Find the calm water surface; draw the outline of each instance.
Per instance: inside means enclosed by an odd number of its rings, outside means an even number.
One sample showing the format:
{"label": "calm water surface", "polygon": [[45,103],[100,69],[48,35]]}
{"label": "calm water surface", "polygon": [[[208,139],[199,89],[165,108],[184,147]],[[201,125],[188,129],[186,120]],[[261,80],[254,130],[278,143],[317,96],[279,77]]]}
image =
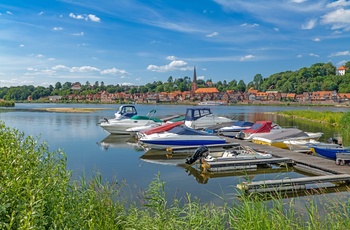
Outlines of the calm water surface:
{"label": "calm water surface", "polygon": [[[48,143],[51,151],[63,149],[67,156],[68,162],[68,169],[73,171],[74,179],[83,176],[89,178],[99,172],[105,181],[117,180],[126,182],[125,195],[133,200],[137,201],[139,196],[160,173],[161,179],[166,182],[166,192],[169,197],[184,197],[188,193],[199,198],[204,202],[211,201],[217,203],[223,202],[218,196],[227,199],[235,197],[236,193],[235,189],[237,184],[245,180],[264,180],[269,179],[303,177],[308,175],[293,169],[288,170],[276,168],[245,172],[219,174],[208,174],[204,175],[198,172],[195,167],[187,167],[183,166],[184,159],[173,159],[160,162],[154,162],[142,159],[145,152],[136,145],[131,138],[123,136],[111,136],[97,124],[104,118],[112,118],[119,105],[54,104],[16,104],[15,109],[5,109],[0,111],[0,119],[8,126],[22,131],[27,135],[35,136]],[[269,119],[283,126],[298,126],[301,130],[313,132],[318,131],[324,132],[323,141],[337,134],[334,129],[317,124],[313,124],[309,122],[300,122],[271,115],[262,114],[265,112],[273,112],[281,110],[294,110],[299,109],[304,110],[308,107],[257,106],[212,106],[212,111],[216,114],[234,116],[239,119],[252,121]],[[136,105],[139,115],[146,115],[152,108],[157,110],[155,116],[164,117],[176,114],[184,114],[188,106],[152,105]],[[36,111],[35,108],[50,108],[48,107],[101,108],[105,109],[90,113],[61,113]],[[313,107],[314,110],[348,111],[347,109],[327,107]],[[181,163],[180,167],[177,163]]]}

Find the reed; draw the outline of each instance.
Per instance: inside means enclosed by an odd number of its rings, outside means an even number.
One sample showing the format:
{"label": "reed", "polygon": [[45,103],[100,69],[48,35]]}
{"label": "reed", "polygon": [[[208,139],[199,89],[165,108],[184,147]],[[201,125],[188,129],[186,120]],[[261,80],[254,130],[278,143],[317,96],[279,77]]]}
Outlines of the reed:
{"label": "reed", "polygon": [[14,107],[15,106],[15,102],[14,101],[10,101],[0,100],[0,107]]}
{"label": "reed", "polygon": [[16,130],[10,129],[0,122],[0,229],[177,229],[322,229],[350,229],[350,208],[348,204],[348,194],[343,197],[335,196],[329,200],[317,196],[287,199],[283,195],[275,196],[265,194],[261,197],[248,194],[242,194],[230,204],[226,202],[221,207],[208,203],[204,204],[189,194],[185,197],[174,199],[170,201],[166,199],[166,183],[160,179],[160,174],[152,181],[141,200],[141,206],[124,200],[121,194],[124,184],[117,181],[103,182],[102,176],[98,174],[89,180],[84,178],[79,181],[72,180],[70,171],[66,169],[67,159],[62,151],[49,152],[46,143],[40,143],[40,139],[26,136]]}
{"label": "reed", "polygon": [[339,126],[339,125],[344,113],[342,112],[322,111],[302,110],[291,110],[289,111],[281,111],[277,112],[278,115],[282,115],[284,116],[302,119],[305,119],[310,121],[322,123],[334,126]]}

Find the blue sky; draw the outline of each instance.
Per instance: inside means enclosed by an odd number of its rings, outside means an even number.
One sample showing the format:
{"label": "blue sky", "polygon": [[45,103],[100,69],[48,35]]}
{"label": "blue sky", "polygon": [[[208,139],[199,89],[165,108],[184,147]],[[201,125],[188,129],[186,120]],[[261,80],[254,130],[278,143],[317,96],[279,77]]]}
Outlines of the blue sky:
{"label": "blue sky", "polygon": [[257,0],[253,1],[241,0],[83,0],[9,0],[0,2],[0,87],[24,85],[45,86],[53,85],[57,82],[82,82],[113,84],[143,85],[155,81],[167,81],[170,76],[174,78],[192,77],[194,65],[197,70],[197,78],[205,80],[211,79],[213,82],[239,80],[249,83],[257,73],[266,78],[272,74],[289,70],[293,71],[321,62],[331,62],[337,67],[350,60],[350,0],[331,0]]}

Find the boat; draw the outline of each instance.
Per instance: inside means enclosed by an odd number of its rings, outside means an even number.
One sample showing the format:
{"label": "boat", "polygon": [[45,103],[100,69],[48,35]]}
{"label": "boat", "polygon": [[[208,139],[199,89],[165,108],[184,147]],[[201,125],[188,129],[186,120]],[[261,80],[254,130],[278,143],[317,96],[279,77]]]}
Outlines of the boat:
{"label": "boat", "polygon": [[165,123],[159,126],[137,132],[136,136],[137,136],[138,140],[139,139],[148,135],[156,133],[160,133],[165,132],[173,128],[184,124],[184,121],[176,121],[178,122],[169,123]]}
{"label": "boat", "polygon": [[312,152],[319,156],[334,160],[336,160],[337,156],[335,155],[338,153],[349,153],[350,155],[350,150],[349,148],[345,148],[341,146],[339,147],[328,147],[312,146],[310,149]]}
{"label": "boat", "polygon": [[254,123],[253,122],[245,121],[235,121],[231,126],[227,126],[219,128],[217,132],[218,132],[219,135],[221,135],[232,138],[234,137],[240,132],[244,130],[248,129],[252,127]]}
{"label": "boat", "polygon": [[117,134],[130,135],[130,132],[126,130],[133,127],[141,127],[141,125],[144,129],[145,127],[150,128],[158,126],[164,123],[164,121],[160,119],[156,118],[153,118],[152,115],[156,112],[155,110],[151,110],[146,116],[135,115],[128,119],[119,119],[115,118],[111,119],[107,119],[105,118],[100,124],[101,127],[107,131],[112,134]]}
{"label": "boat", "polygon": [[148,135],[144,135],[139,139],[140,145],[141,145],[148,149],[150,148],[157,149],[165,149],[174,147],[179,146],[194,146],[209,145],[224,144],[227,142],[224,138],[204,132],[190,128],[184,125],[180,125],[163,132],[152,133]]}
{"label": "boat", "polygon": [[281,129],[281,127],[271,121],[263,120],[265,121],[256,121],[250,128],[240,131],[236,136],[236,138],[241,139],[250,140],[255,136],[258,134],[264,133],[268,133],[273,130]]}
{"label": "boat", "polygon": [[203,102],[199,102],[198,105],[205,106],[212,106],[225,105],[226,103],[222,101],[201,101]]}
{"label": "boat", "polygon": [[276,131],[273,131],[269,133],[258,134],[252,138],[252,142],[259,144],[273,146],[285,149],[288,149],[288,145],[283,141],[290,140],[315,140],[320,138],[323,134],[322,132],[310,133],[312,132],[305,132],[299,129],[295,128],[287,128],[283,129],[280,129]]}
{"label": "boat", "polygon": [[196,129],[201,129],[224,123],[233,122],[235,121],[231,119],[226,117],[215,115],[212,113],[210,108],[206,107],[193,107],[191,108],[187,108],[184,121],[185,119],[185,125],[191,128]]}
{"label": "boat", "polygon": [[334,148],[342,146],[337,143],[320,142],[316,140],[312,139],[309,140],[285,140],[284,142],[288,147],[290,150],[298,152],[306,153],[310,152],[310,148],[314,147],[313,146],[323,147],[327,147]]}
{"label": "boat", "polygon": [[226,150],[221,153],[221,155],[214,157],[206,146],[201,146],[195,151],[193,155],[185,160],[185,164],[191,165],[198,161],[199,163],[199,167],[203,172],[210,171],[224,171],[231,170],[252,169],[256,169],[257,165],[252,162],[248,164],[240,163],[246,161],[269,159],[273,158],[272,154],[268,153],[264,151],[259,151],[254,149],[247,146],[240,145],[234,149]]}

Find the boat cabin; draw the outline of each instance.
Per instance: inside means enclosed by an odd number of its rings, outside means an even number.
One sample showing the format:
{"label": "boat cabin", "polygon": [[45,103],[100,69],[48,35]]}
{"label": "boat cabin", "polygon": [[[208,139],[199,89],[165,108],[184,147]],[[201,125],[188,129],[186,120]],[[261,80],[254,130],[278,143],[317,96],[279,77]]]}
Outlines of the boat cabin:
{"label": "boat cabin", "polygon": [[185,120],[188,121],[193,121],[198,119],[202,117],[207,115],[212,114],[210,108],[204,107],[195,107],[191,108],[187,108],[186,111]]}
{"label": "boat cabin", "polygon": [[116,113],[116,117],[118,117],[131,118],[132,116],[137,115],[137,111],[135,107],[136,106],[130,105],[121,105],[119,109]]}

